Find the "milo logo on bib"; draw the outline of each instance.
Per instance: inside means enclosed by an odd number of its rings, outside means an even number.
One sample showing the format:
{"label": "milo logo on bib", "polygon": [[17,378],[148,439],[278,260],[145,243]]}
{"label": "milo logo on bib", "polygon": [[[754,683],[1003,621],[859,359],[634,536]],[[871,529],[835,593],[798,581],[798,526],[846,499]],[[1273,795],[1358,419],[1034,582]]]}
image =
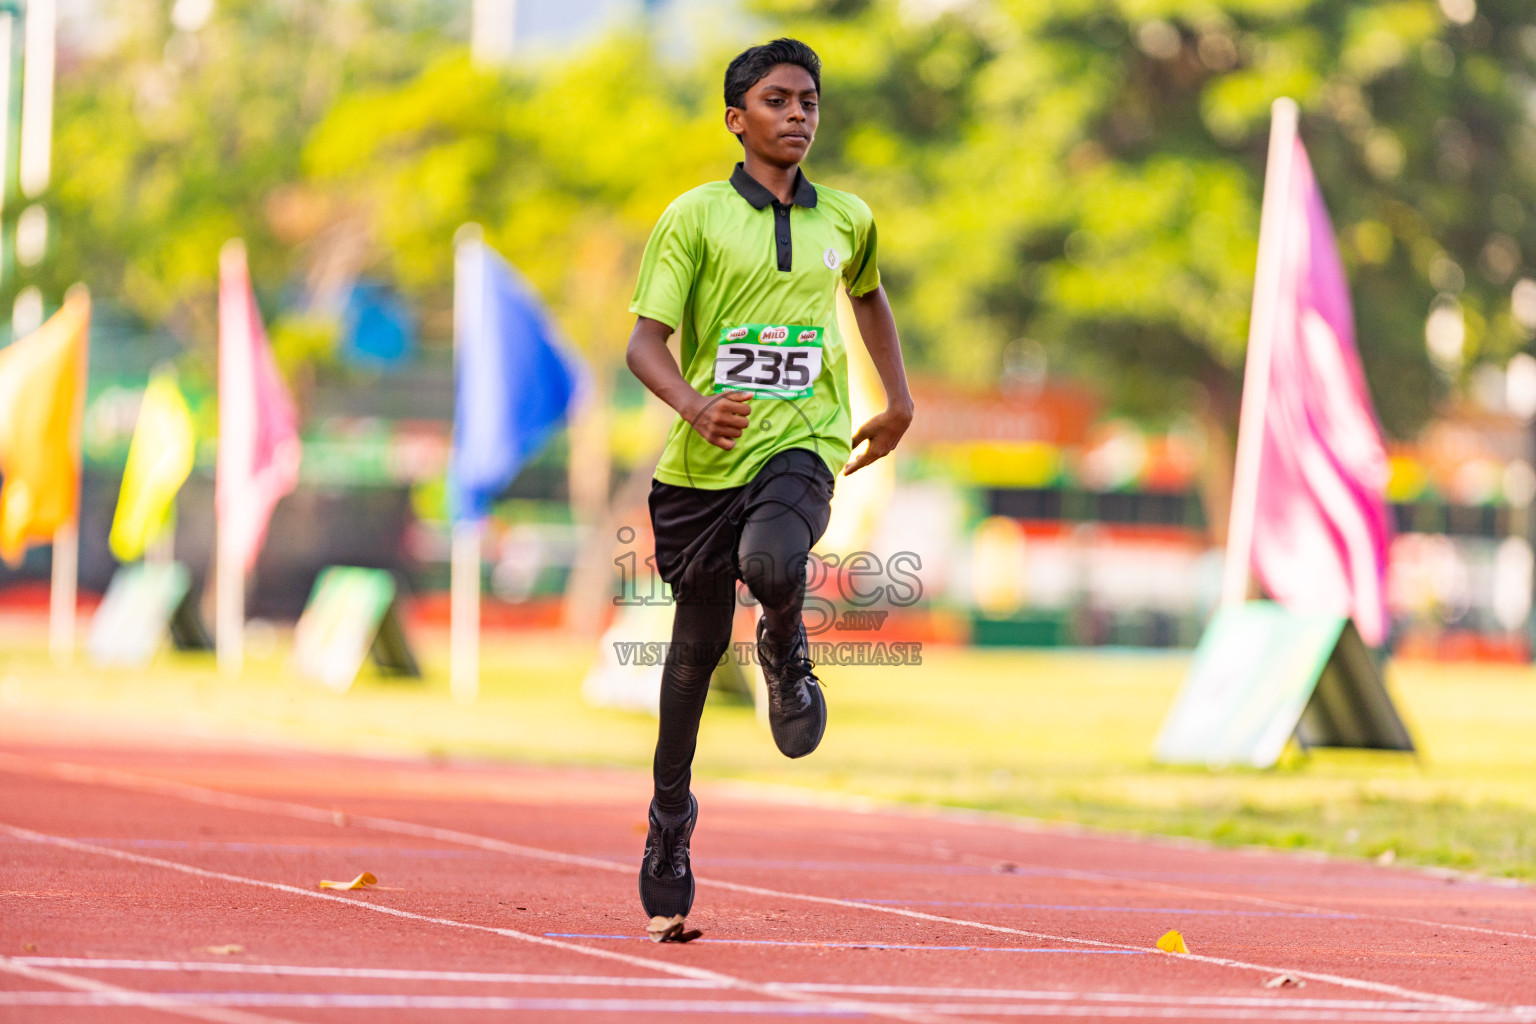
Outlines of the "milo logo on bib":
{"label": "milo logo on bib", "polygon": [[747,392],[758,398],[799,399],[811,396],[821,371],[823,347],[823,330],[817,327],[798,325],[749,325],[721,329],[715,364],[714,392]]}

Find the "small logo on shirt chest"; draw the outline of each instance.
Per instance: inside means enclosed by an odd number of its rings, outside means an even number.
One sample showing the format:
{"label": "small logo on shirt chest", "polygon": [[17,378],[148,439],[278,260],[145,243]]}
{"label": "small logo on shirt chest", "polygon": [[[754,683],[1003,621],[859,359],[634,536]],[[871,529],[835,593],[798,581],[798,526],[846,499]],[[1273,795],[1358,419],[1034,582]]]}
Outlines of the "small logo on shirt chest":
{"label": "small logo on shirt chest", "polygon": [[836,249],[828,247],[823,254],[823,261],[828,268],[835,271],[840,266],[840,257]]}

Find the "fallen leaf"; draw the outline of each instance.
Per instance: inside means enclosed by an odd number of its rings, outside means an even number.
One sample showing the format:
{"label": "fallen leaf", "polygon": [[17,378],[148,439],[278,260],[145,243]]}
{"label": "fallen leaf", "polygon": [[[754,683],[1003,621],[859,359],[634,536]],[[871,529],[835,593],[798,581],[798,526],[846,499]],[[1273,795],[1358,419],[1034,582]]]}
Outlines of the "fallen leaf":
{"label": "fallen leaf", "polygon": [[683,914],[670,917],[662,916],[653,917],[647,925],[647,933],[653,942],[667,942],[686,943],[698,938],[703,934],[700,930],[685,930]]}
{"label": "fallen leaf", "polygon": [[21,947],[24,952],[36,952],[37,948],[36,944],[28,942],[29,943],[23,943]]}
{"label": "fallen leaf", "polygon": [[199,951],[206,952],[218,955],[231,955],[244,952],[245,948],[243,945],[235,944],[228,944],[224,945],[202,947]]}
{"label": "fallen leaf", "polygon": [[1017,864],[1005,861],[994,865],[992,869],[994,873],[1006,874],[1011,873],[1016,873],[1020,870]]}
{"label": "fallen leaf", "polygon": [[1185,954],[1189,952],[1181,933],[1176,930],[1170,930],[1157,940],[1156,947],[1165,952],[1177,954]]}
{"label": "fallen leaf", "polygon": [[1390,865],[1394,863],[1396,856],[1395,849],[1389,848],[1378,855],[1375,859],[1376,863],[1380,865]]}
{"label": "fallen leaf", "polygon": [[335,827],[347,827],[349,819],[346,814],[340,811],[332,811],[332,822]]}
{"label": "fallen leaf", "polygon": [[1269,979],[1263,983],[1263,987],[1270,988],[1293,987],[1304,987],[1305,981],[1293,975],[1287,974],[1283,974]]}
{"label": "fallen leaf", "polygon": [[342,882],[327,880],[322,880],[318,886],[323,889],[354,890],[363,889],[377,884],[377,879],[372,873],[364,872],[349,882]]}

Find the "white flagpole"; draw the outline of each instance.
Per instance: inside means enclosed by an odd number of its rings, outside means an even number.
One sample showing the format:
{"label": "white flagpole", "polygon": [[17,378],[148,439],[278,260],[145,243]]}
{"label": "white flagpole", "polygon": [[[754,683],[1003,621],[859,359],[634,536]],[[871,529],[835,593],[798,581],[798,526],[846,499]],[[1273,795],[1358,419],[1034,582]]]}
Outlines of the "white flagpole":
{"label": "white flagpole", "polygon": [[[76,508],[74,518],[55,529],[51,555],[49,638],[50,653],[57,664],[66,665],[73,660],[76,634],[79,549],[79,523],[81,464],[76,461]],[[77,398],[72,417],[69,442],[78,459],[81,448],[81,432],[89,363],[89,325],[81,345]],[[84,285],[77,284],[70,289],[70,294],[84,290]]]}
{"label": "white flagpole", "polygon": [[[19,134],[19,184],[22,196],[31,198],[46,189],[49,173],[53,98],[55,14],[53,0],[32,0],[27,6],[23,28],[23,75],[21,120]],[[53,536],[50,599],[50,651],[56,661],[64,665],[72,661],[75,643],[79,552],[78,503],[74,520],[59,527]],[[80,408],[83,404],[89,357],[89,337],[87,333],[81,360],[80,392],[70,442],[79,452],[80,436]],[[5,88],[9,90],[13,19],[7,16],[5,28]],[[80,484],[77,472],[77,502]]]}
{"label": "white flagpole", "polygon": [[46,190],[50,174],[54,84],[56,56],[56,0],[28,0],[24,16],[24,37],[22,100],[19,146],[19,184],[22,195],[29,200]]}
{"label": "white flagpole", "polygon": [[236,677],[241,673],[243,665],[243,642],[245,582],[244,568],[238,553],[233,550],[233,539],[224,522],[220,519],[216,524],[215,582],[215,642],[217,663],[220,674],[226,677]]}
{"label": "white flagpole", "polygon": [[75,646],[78,567],[78,519],[60,526],[55,530],[52,542],[52,570],[50,594],[49,639],[50,652],[56,663],[67,666],[72,660]]}
{"label": "white flagpole", "polygon": [[[450,559],[450,690],[455,699],[469,704],[477,698],[479,688],[481,553],[482,526],[480,522],[468,520],[452,524]],[[454,312],[454,348],[457,361],[464,329],[470,317],[479,314],[470,307],[481,295],[482,256],[476,251],[483,235],[478,225],[466,224],[455,235]]]}
{"label": "white flagpole", "polygon": [[471,53],[475,63],[489,65],[501,65],[510,62],[514,51],[517,7],[517,0],[471,0]]}
{"label": "white flagpole", "polygon": [[[240,239],[230,239],[220,252],[219,339],[218,349],[219,439],[215,488],[215,650],[219,673],[226,678],[238,677],[243,669],[243,636],[245,613],[245,567],[228,523],[242,512],[243,505],[235,500],[220,511],[217,501],[221,483],[227,484],[230,495],[235,491],[234,479],[238,478],[242,491],[249,482],[252,456],[248,451],[235,451],[232,447],[235,431],[229,428],[234,418],[233,404],[237,399],[224,388],[226,380],[237,380],[248,386],[254,369],[250,364],[251,345],[248,338],[240,345],[226,344],[226,337],[234,328],[230,320],[232,313],[226,306],[226,266],[238,262],[242,275],[248,275],[245,247]],[[236,372],[230,372],[224,363],[238,352],[243,362]]]}
{"label": "white flagpole", "polygon": [[466,521],[453,524],[452,530],[450,575],[450,689],[456,700],[471,704],[477,698],[479,686],[480,568],[481,525],[477,522]]}
{"label": "white flagpole", "polygon": [[1287,226],[1286,219],[1299,108],[1294,100],[1282,97],[1274,102],[1261,213],[1260,233],[1234,470],[1233,490],[1223,576],[1222,605],[1239,604],[1247,600],[1257,503],[1259,475]]}

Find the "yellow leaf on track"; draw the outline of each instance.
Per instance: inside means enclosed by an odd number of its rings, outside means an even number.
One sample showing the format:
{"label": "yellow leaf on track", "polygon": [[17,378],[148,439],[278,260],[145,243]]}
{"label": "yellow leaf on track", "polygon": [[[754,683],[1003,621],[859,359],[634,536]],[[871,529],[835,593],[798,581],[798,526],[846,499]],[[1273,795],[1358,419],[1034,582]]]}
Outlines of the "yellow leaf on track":
{"label": "yellow leaf on track", "polygon": [[1176,930],[1170,930],[1158,939],[1156,944],[1157,948],[1165,952],[1179,954],[1185,954],[1189,952],[1181,933]]}
{"label": "yellow leaf on track", "polygon": [[672,917],[658,916],[651,918],[646,931],[653,942],[687,943],[701,936],[702,931],[686,929],[684,915],[677,915]]}
{"label": "yellow leaf on track", "polygon": [[323,889],[354,890],[363,889],[377,884],[377,879],[372,873],[364,872],[349,882],[342,882],[327,880],[320,881],[319,887]]}

